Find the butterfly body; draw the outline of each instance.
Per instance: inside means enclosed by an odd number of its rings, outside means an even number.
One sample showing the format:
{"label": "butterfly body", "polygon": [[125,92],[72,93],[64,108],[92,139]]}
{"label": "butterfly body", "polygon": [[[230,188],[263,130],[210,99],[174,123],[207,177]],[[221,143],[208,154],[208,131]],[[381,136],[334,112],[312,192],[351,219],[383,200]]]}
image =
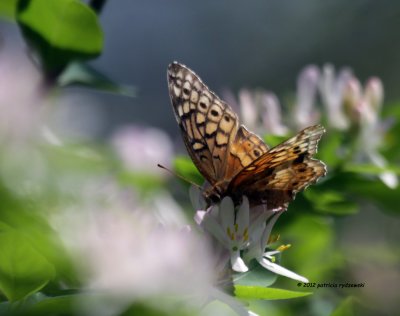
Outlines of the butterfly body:
{"label": "butterfly body", "polygon": [[243,196],[247,196],[251,205],[267,204],[267,208],[286,208],[289,202],[293,200],[296,193],[306,188],[309,184],[314,183],[322,176],[326,175],[326,167],[322,162],[311,157],[317,152],[317,144],[325,130],[321,125],[311,126],[301,131],[295,136],[273,148],[269,149],[259,136],[247,130],[243,125],[239,125],[239,120],[236,114],[227,103],[219,99],[217,95],[208,88],[194,72],[184,65],[174,62],[168,66],[168,80],[169,92],[175,116],[181,131],[186,148],[194,163],[210,185],[204,190],[203,195],[209,204],[216,203],[226,196],[230,196],[238,205],[241,201]]}

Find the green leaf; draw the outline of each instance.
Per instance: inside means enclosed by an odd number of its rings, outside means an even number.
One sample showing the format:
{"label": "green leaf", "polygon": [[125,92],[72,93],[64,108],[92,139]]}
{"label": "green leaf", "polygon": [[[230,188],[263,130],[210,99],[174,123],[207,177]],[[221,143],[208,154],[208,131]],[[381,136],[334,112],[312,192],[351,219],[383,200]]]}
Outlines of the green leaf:
{"label": "green leaf", "polygon": [[272,285],[276,280],[278,276],[274,273],[266,269],[259,264],[256,260],[252,260],[248,265],[249,271],[244,273],[233,273],[233,280],[235,285],[256,286],[262,286],[264,287]]}
{"label": "green leaf", "polygon": [[55,1],[41,0],[20,0],[17,9],[17,20],[22,30],[24,36],[33,46],[39,54],[44,68],[48,74],[56,78],[69,62],[76,60],[84,60],[96,57],[101,53],[103,46],[103,35],[96,14],[86,5],[82,1],[76,0],[59,0]]}
{"label": "green leaf", "polygon": [[355,299],[352,297],[348,297],[340,303],[337,307],[330,315],[331,316],[352,316],[356,315],[355,312],[354,307]]}
{"label": "green leaf", "polygon": [[124,171],[119,174],[118,177],[122,184],[127,185],[131,185],[143,193],[151,193],[160,189],[164,183],[163,179],[154,175],[147,173],[141,172],[143,173]]}
{"label": "green leaf", "polygon": [[285,141],[290,137],[288,136],[279,136],[270,134],[266,134],[263,138],[266,144],[271,148],[276,146],[281,143]]}
{"label": "green leaf", "polygon": [[114,82],[109,78],[103,74],[97,71],[89,65],[83,63],[75,63],[71,63],[61,75],[58,79],[59,86],[83,85],[83,86],[103,91],[117,94],[130,97],[134,97],[136,94],[134,87],[121,85]]}
{"label": "green leaf", "polygon": [[0,222],[0,289],[10,301],[16,301],[24,298],[29,295],[38,291],[46,285],[55,275],[54,267],[37,251],[32,246],[28,239],[22,234],[4,223]]}
{"label": "green leaf", "polygon": [[[343,258],[338,251],[334,244],[335,237],[332,222],[328,217],[320,215],[300,215],[296,216],[296,220],[278,230],[281,236],[280,241],[292,245],[285,253],[282,257],[282,265],[286,268],[306,277],[313,282],[329,278],[332,270],[340,268],[343,264]],[[293,284],[292,280],[287,279],[287,284]],[[279,281],[284,282],[284,277]],[[280,220],[284,219],[283,214]],[[293,208],[292,212],[297,211]]]}
{"label": "green leaf", "polygon": [[[399,214],[400,209],[398,206],[400,202],[400,185],[395,189],[390,189],[378,179],[372,179],[358,173],[346,172],[337,172],[334,177],[324,182],[323,186],[328,187],[332,190],[343,192],[355,199],[365,200],[372,202],[381,207],[382,210],[396,214]],[[321,190],[323,189],[321,185]]]}
{"label": "green leaf", "polygon": [[352,164],[350,163],[343,166],[343,171],[350,172],[359,173],[364,174],[379,175],[384,172],[392,172],[398,175],[400,175],[400,167],[396,166],[389,165],[384,168],[376,166],[377,165],[367,164]]}
{"label": "green leaf", "polygon": [[327,190],[322,188],[314,189],[311,188],[304,192],[304,196],[313,202],[314,209],[319,212],[332,214],[337,215],[347,215],[354,214],[358,212],[358,205],[354,202],[346,198],[343,193],[331,190]]}
{"label": "green leaf", "polygon": [[[55,277],[50,278],[56,282],[62,280],[64,284],[76,284],[76,275],[71,261],[59,237],[53,229],[49,225],[43,213],[39,213],[36,204],[38,202],[31,199],[25,200],[19,197],[19,200],[3,187],[0,182],[0,220],[3,224],[2,226],[6,231],[15,235],[19,236],[17,240],[21,241],[21,246],[32,249],[31,253],[38,253],[32,256],[39,261],[43,258],[45,259],[44,266],[51,265],[52,267],[49,271],[56,271]],[[41,211],[49,211],[45,208],[50,208],[46,199],[45,205]],[[0,244],[0,248],[4,246]],[[18,247],[14,249],[17,251]]]}
{"label": "green leaf", "polygon": [[177,173],[177,174],[181,175],[189,180],[193,181],[196,183],[200,184],[204,182],[204,179],[194,164],[190,159],[190,158],[183,156],[179,156],[175,158],[174,163],[174,169]]}
{"label": "green leaf", "polygon": [[269,288],[254,286],[249,286],[235,285],[235,295],[240,298],[251,299],[275,300],[284,299],[289,299],[307,296],[313,294],[312,292],[303,292],[293,291],[275,288]]}
{"label": "green leaf", "polygon": [[336,133],[331,130],[329,130],[322,138],[319,144],[318,153],[318,159],[322,160],[322,161],[329,166],[328,171],[336,166],[341,162],[343,158],[338,154],[338,150],[343,144],[343,133]]}
{"label": "green leaf", "polygon": [[0,17],[5,17],[11,19],[12,19],[15,17],[15,13],[17,2],[19,0],[1,0],[0,3]]}

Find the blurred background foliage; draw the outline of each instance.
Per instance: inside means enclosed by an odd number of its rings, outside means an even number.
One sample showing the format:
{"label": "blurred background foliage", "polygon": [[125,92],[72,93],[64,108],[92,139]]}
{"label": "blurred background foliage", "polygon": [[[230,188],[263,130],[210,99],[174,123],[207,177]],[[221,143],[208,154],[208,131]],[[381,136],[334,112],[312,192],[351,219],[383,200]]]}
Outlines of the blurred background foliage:
{"label": "blurred background foliage", "polygon": [[[119,194],[102,189],[110,183],[135,194],[132,208],[153,212],[164,220],[171,221],[170,208],[182,210],[184,221],[193,224],[187,184],[156,168],[157,162],[198,183],[203,180],[185,153],[169,103],[165,74],[167,65],[174,60],[184,63],[199,73],[208,85],[245,115],[244,93],[270,95],[271,90],[281,99],[281,116],[275,120],[287,129],[283,133],[260,120],[254,127],[272,147],[301,129],[294,114],[300,98],[297,78],[306,65],[316,64],[322,81],[329,62],[339,69],[350,67],[357,87],[349,92],[350,100],[340,99],[346,125],[334,118],[322,92],[312,103],[327,131],[321,141],[318,156],[328,167],[327,177],[298,196],[273,229],[283,243],[293,246],[281,256],[281,263],[318,284],[363,283],[361,288],[299,288],[296,281],[278,277],[272,287],[314,294],[289,300],[271,295],[265,300],[242,299],[251,310],[261,315],[394,315],[399,308],[397,296],[400,282],[398,239],[400,192],[396,179],[400,173],[400,94],[397,88],[400,70],[398,31],[400,26],[400,4],[386,1],[251,1],[188,2],[180,1],[158,2],[154,1],[2,0],[0,4],[0,107],[3,113],[0,125],[0,313],[14,315],[67,315],[79,313],[96,315],[189,315],[198,311],[194,306],[172,303],[167,299],[159,305],[159,292],[155,297],[136,295],[134,300],[126,299],[117,313],[106,304],[117,305],[115,298],[104,298],[102,293],[84,293],[95,272],[87,272],[75,262],[88,259],[83,256],[77,259],[71,253],[78,242],[62,230],[70,224],[67,216],[86,213],[88,231],[94,215],[83,210],[103,208],[110,213],[124,207],[105,198]],[[376,107],[367,97],[369,77],[380,78],[384,88],[384,101]],[[204,315],[215,313],[218,307],[203,310]],[[131,234],[140,236],[140,227],[134,227]]]}

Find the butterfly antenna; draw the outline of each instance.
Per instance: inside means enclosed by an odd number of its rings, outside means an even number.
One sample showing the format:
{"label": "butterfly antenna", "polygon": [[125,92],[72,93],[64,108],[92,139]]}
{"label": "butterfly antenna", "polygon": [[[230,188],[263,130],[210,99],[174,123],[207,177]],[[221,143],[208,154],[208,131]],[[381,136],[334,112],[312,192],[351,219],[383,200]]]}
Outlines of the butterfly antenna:
{"label": "butterfly antenna", "polygon": [[201,190],[201,186],[182,176],[169,169],[164,166],[160,164],[157,164],[158,167],[165,170],[176,177],[177,177],[183,180],[188,183],[193,185]]}

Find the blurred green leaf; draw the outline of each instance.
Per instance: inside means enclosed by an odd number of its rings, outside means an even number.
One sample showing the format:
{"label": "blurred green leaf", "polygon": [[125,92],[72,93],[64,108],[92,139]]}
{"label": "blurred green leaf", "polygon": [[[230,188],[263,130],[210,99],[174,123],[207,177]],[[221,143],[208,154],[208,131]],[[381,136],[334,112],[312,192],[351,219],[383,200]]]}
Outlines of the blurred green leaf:
{"label": "blurred green leaf", "polygon": [[80,298],[82,302],[86,299],[85,295],[79,294],[81,295],[67,295],[55,297],[46,297],[31,306],[24,311],[24,315],[30,316],[49,315],[76,315],[76,305]]}
{"label": "blurred green leaf", "polygon": [[344,197],[343,193],[331,190],[327,190],[322,188],[310,188],[304,192],[304,196],[313,202],[313,205],[315,210],[323,213],[327,213],[335,215],[347,215],[354,214],[358,212],[358,205],[354,202]]}
{"label": "blurred green leaf", "polygon": [[16,6],[18,1],[19,0],[1,0],[0,3],[0,17],[5,17],[10,19],[14,19],[15,17]]}
{"label": "blurred green leaf", "polygon": [[146,192],[150,193],[161,188],[164,183],[164,181],[162,178],[146,173],[131,172],[125,171],[119,173],[118,177],[122,184],[127,185],[132,185],[142,193],[146,193]]}
{"label": "blurred green leaf", "polygon": [[[381,206],[383,211],[387,211],[395,214],[399,214],[400,210],[398,206],[400,203],[400,185],[395,189],[390,189],[378,179],[369,178],[362,174],[349,172],[337,172],[335,176],[323,183],[323,186],[339,192],[344,192],[354,200],[361,199],[359,200],[372,202],[379,206]],[[322,186],[320,190],[323,190]]]}
{"label": "blurred green leaf", "polygon": [[[12,230],[13,234],[17,235],[22,245],[26,248],[32,249],[31,253],[37,253],[38,262],[43,257],[47,263],[43,263],[44,266],[51,265],[49,271],[57,272],[52,279],[59,281],[61,280],[66,284],[71,283],[76,284],[76,277],[72,263],[65,250],[58,236],[43,216],[49,210],[43,209],[41,214],[37,209],[39,201],[26,200],[14,197],[0,184],[0,221]],[[29,262],[28,257],[24,262]]]}
{"label": "blurred green leaf", "polygon": [[[282,257],[282,265],[286,268],[306,277],[312,282],[316,282],[327,279],[333,268],[338,269],[343,265],[343,258],[337,249],[334,245],[334,237],[333,222],[326,217],[321,215],[299,215],[295,220],[278,230],[274,229],[274,233],[279,233],[281,242],[288,243],[292,245],[285,253]],[[280,278],[280,283],[294,284],[292,280]],[[284,217],[284,213],[279,220],[278,225]],[[290,212],[297,212],[293,208]]]}
{"label": "blurred green leaf", "polygon": [[354,305],[355,301],[353,297],[346,297],[348,298],[344,299],[330,315],[331,316],[353,316],[357,314],[355,314]]}
{"label": "blurred green leaf", "polygon": [[204,179],[190,158],[183,156],[179,156],[177,157],[176,157],[173,163],[174,169],[177,174],[182,176],[200,185],[204,182]]}
{"label": "blurred green leaf", "polygon": [[235,295],[240,298],[251,299],[275,300],[284,299],[289,299],[307,296],[313,294],[312,292],[305,292],[291,291],[282,289],[274,288],[267,288],[263,287],[251,286],[235,285]]}
{"label": "blurred green leaf", "polygon": [[267,145],[271,148],[274,147],[290,138],[290,136],[280,136],[269,134],[265,134],[267,135],[264,135],[263,139]]}
{"label": "blurred green leaf", "polygon": [[389,165],[384,168],[376,166],[377,165],[367,164],[356,164],[348,163],[343,166],[343,171],[347,172],[351,172],[365,174],[378,175],[384,172],[392,172],[398,175],[400,175],[400,167],[396,166]]}
{"label": "blurred green leaf", "polygon": [[7,297],[11,301],[16,301],[22,299],[27,296],[38,291],[46,285],[55,275],[54,267],[37,251],[33,248],[29,240],[21,233],[4,223],[0,223],[0,286],[1,290]]}
{"label": "blurred green leaf", "polygon": [[278,276],[274,273],[266,269],[259,264],[256,260],[252,260],[248,265],[249,271],[244,273],[233,273],[233,280],[235,285],[255,286],[259,286],[266,287],[272,285],[276,280]]}
{"label": "blurred green leaf", "polygon": [[41,0],[20,0],[17,9],[17,20],[26,39],[38,52],[43,66],[47,73],[53,78],[57,77],[67,64],[72,61],[81,60],[85,60],[96,57],[101,53],[103,46],[103,34],[97,16],[87,5],[80,1],[76,0],[59,0],[55,1]]}
{"label": "blurred green leaf", "polygon": [[135,88],[131,86],[126,86],[116,83],[106,76],[93,68],[89,65],[82,63],[75,62],[68,65],[68,66],[60,76],[58,80],[59,85],[61,86],[80,85],[99,90],[107,92],[121,95],[130,97],[134,97],[136,94]]}
{"label": "blurred green leaf", "polygon": [[342,159],[338,152],[338,148],[340,148],[343,142],[342,138],[344,134],[335,132],[328,130],[326,134],[324,135],[319,143],[318,154],[318,159],[322,160],[329,168],[329,170],[337,166],[342,160]]}

